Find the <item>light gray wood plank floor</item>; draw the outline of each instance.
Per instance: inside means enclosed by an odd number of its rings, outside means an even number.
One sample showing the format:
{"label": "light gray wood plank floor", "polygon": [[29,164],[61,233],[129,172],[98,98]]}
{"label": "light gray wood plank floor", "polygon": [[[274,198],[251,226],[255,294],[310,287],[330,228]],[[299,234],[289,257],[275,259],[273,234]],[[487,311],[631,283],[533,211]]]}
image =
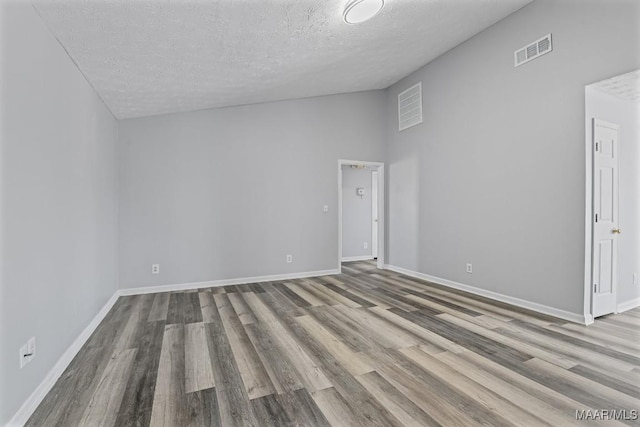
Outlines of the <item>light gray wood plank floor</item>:
{"label": "light gray wood plank floor", "polygon": [[618,421],[589,420],[592,425],[639,425],[632,412],[640,410],[640,309],[602,318],[588,328],[387,271],[377,270],[372,262],[344,263],[343,275],[145,295],[121,297],[31,417],[28,426],[471,426],[557,426],[585,424],[576,419],[576,411],[586,409],[627,411]]}

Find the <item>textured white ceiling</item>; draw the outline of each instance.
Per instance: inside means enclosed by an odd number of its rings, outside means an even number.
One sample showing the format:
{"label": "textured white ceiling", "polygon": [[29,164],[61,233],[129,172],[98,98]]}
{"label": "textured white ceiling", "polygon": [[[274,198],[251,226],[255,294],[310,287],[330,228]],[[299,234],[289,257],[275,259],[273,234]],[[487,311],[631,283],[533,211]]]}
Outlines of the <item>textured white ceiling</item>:
{"label": "textured white ceiling", "polygon": [[636,102],[640,102],[640,70],[634,71],[592,84],[591,87],[603,92],[608,93],[622,99]]}
{"label": "textured white ceiling", "polygon": [[208,108],[385,88],[450,49],[525,5],[532,0],[386,0],[384,10],[372,20],[360,25],[346,25],[341,17],[346,0],[79,0],[33,0],[36,9],[117,118],[129,118]]}

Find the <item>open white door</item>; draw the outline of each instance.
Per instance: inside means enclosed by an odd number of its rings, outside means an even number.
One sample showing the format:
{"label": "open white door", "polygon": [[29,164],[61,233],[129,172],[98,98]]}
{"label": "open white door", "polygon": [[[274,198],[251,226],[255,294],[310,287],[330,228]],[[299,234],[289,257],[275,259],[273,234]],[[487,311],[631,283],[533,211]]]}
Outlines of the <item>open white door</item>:
{"label": "open white door", "polygon": [[375,260],[378,256],[378,171],[372,171],[372,237],[371,241],[372,255]]}
{"label": "open white door", "polygon": [[620,232],[618,225],[618,125],[605,122],[593,118],[593,210],[594,214],[593,223],[593,232],[592,273],[593,283],[592,314],[596,317],[616,312],[617,258],[617,237]]}

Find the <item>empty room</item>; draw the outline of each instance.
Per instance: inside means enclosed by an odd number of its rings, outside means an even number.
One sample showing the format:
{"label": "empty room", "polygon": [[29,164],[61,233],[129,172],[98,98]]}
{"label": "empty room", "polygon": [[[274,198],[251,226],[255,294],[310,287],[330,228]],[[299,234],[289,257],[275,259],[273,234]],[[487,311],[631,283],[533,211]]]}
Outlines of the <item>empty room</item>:
{"label": "empty room", "polygon": [[0,0],[0,426],[531,426],[640,425],[640,0]]}

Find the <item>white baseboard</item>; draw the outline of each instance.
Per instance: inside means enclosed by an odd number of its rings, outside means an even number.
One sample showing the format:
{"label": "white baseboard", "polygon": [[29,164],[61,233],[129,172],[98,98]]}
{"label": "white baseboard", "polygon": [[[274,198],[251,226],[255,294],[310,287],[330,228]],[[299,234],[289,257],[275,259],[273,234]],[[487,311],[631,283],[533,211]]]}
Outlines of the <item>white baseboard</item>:
{"label": "white baseboard", "polygon": [[233,279],[226,279],[211,281],[177,284],[120,289],[120,295],[135,295],[151,293],[171,292],[204,288],[216,287],[264,282],[289,280],[312,277],[340,274],[339,269],[326,270],[275,275],[261,276]]}
{"label": "white baseboard", "polygon": [[409,270],[391,265],[385,264],[383,268],[412,277],[459,290],[509,304],[573,322],[581,324],[588,324],[588,319],[583,315],[562,310],[552,307],[532,302],[491,291],[463,284],[449,280]]}
{"label": "white baseboard", "polygon": [[375,258],[371,255],[366,255],[362,256],[358,256],[346,257],[342,257],[342,262],[364,261],[367,260],[372,260]]}
{"label": "white baseboard", "polygon": [[52,388],[58,379],[69,365],[74,358],[116,302],[120,295],[118,290],[113,295],[101,309],[86,328],[81,333],[70,346],[61,356],[42,381],[34,391],[27,399],[6,426],[13,427],[23,426],[28,420],[47,394]]}
{"label": "white baseboard", "polygon": [[[588,313],[589,314],[585,314],[584,318],[585,320],[584,324],[588,326],[594,323],[594,318],[592,314]],[[579,321],[578,323],[580,323]]]}
{"label": "white baseboard", "polygon": [[617,312],[620,313],[639,307],[640,307],[640,298],[636,298],[619,304],[617,306]]}

